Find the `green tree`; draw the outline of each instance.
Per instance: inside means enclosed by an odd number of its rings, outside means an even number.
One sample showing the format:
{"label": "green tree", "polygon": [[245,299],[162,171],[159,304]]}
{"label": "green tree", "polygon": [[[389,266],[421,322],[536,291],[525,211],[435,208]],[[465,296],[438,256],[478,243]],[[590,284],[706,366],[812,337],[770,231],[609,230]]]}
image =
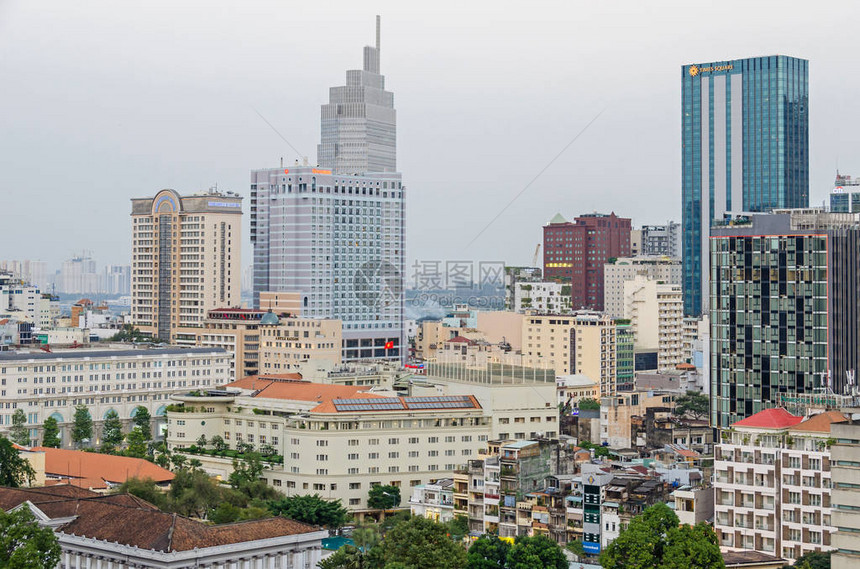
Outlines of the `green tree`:
{"label": "green tree", "polygon": [[670,529],[667,536],[667,544],[665,550],[661,569],[721,569],[725,567],[714,530],[708,524],[700,523],[694,526],[684,525]]}
{"label": "green tree", "polygon": [[61,549],[56,536],[51,528],[41,527],[27,506],[6,513],[0,508],[0,567],[11,569],[54,569],[60,563]]}
{"label": "green tree", "polygon": [[508,553],[507,562],[507,569],[567,569],[569,564],[564,553],[558,544],[547,537],[538,535],[533,537],[523,536],[518,537]]}
{"label": "green tree", "polygon": [[466,565],[466,553],[463,547],[449,538],[445,526],[421,516],[415,516],[397,525],[387,534],[379,546],[372,549],[371,553],[378,552],[378,559],[383,568],[392,562],[399,562],[408,569],[463,569]]}
{"label": "green tree", "polygon": [[84,442],[93,438],[93,422],[89,411],[85,405],[77,405],[75,409],[71,434],[71,438],[77,448]]}
{"label": "green tree", "polygon": [[60,448],[61,444],[58,422],[54,417],[49,417],[44,421],[43,428],[43,433],[42,446],[52,448]]}
{"label": "green tree", "polygon": [[208,514],[208,520],[216,524],[232,523],[238,520],[242,509],[228,502],[221,502]]}
{"label": "green tree", "polygon": [[135,413],[132,420],[135,427],[140,429],[141,433],[144,435],[146,442],[152,439],[151,425],[151,416],[147,408],[143,406],[137,406],[135,409]]}
{"label": "green tree", "polygon": [[582,398],[577,403],[577,408],[581,410],[600,410],[600,403],[596,400],[592,398]]}
{"label": "green tree", "polygon": [[23,409],[17,408],[12,416],[12,425],[9,433],[11,441],[22,446],[28,446],[31,444],[30,437],[30,432],[26,425],[27,423],[27,417]]}
{"label": "green tree", "polygon": [[679,416],[690,415],[697,419],[707,416],[710,410],[710,402],[708,396],[702,393],[695,391],[687,391],[687,393],[676,398],[675,402],[674,413]]}
{"label": "green tree", "polygon": [[236,489],[241,489],[253,482],[259,480],[262,473],[266,467],[263,463],[261,455],[253,452],[249,452],[244,455],[242,459],[234,459],[232,463],[233,468],[233,472],[229,475],[228,480],[231,486]]}
{"label": "green tree", "polygon": [[10,440],[4,437],[0,436],[0,486],[3,486],[16,488],[30,483],[35,477],[35,473],[29,462],[25,458],[21,457],[18,451]]}
{"label": "green tree", "polygon": [[376,485],[369,490],[368,497],[368,507],[372,509],[379,509],[384,510],[396,508],[400,504],[401,500],[400,488],[392,485]]}
{"label": "green tree", "polygon": [[139,427],[134,427],[131,432],[127,436],[127,446],[125,452],[127,456],[139,458],[145,458],[147,455],[147,445],[145,436]]}
{"label": "green tree", "polygon": [[338,528],[345,524],[348,517],[348,512],[343,506],[341,500],[328,501],[316,494],[311,495],[299,495],[286,497],[276,500],[267,502],[268,509],[274,516],[280,516],[313,525],[325,526],[329,528]]}
{"label": "green tree", "polygon": [[216,452],[222,452],[228,448],[228,446],[220,435],[214,435],[210,441],[211,445]]}
{"label": "green tree", "polygon": [[500,539],[496,536],[486,534],[479,537],[468,549],[466,569],[506,569],[507,560],[511,545],[506,541]]}
{"label": "green tree", "polygon": [[187,461],[187,457],[183,455],[179,454],[174,454],[169,458],[175,469],[183,469]]}
{"label": "green tree", "polygon": [[203,449],[207,446],[208,442],[207,438],[205,434],[201,434],[196,441],[196,445],[202,449]]}
{"label": "green tree", "polygon": [[135,478],[130,478],[119,486],[117,492],[130,494],[140,498],[164,510],[169,510],[167,503],[167,497],[152,479],[148,478],[143,479]]}
{"label": "green tree", "polygon": [[469,528],[468,517],[464,515],[457,515],[446,524],[450,535],[454,538],[461,538],[469,533]]}
{"label": "green tree", "polygon": [[797,559],[792,567],[807,569],[831,569],[831,552],[809,552]]}
{"label": "green tree", "polygon": [[357,547],[349,545],[344,545],[330,556],[318,562],[317,569],[372,569],[377,566],[371,566],[369,561],[367,561],[367,554]]}
{"label": "green tree", "polygon": [[121,445],[125,437],[122,431],[122,423],[117,412],[112,409],[105,415],[102,432],[102,438],[103,448],[113,449]]}
{"label": "green tree", "polygon": [[705,524],[699,524],[692,528],[688,526],[680,527],[677,515],[665,504],[660,503],[648,508],[641,514],[633,518],[628,526],[600,555],[600,564],[605,569],[676,569],[682,567],[689,569],[723,569],[724,565],[713,529]]}

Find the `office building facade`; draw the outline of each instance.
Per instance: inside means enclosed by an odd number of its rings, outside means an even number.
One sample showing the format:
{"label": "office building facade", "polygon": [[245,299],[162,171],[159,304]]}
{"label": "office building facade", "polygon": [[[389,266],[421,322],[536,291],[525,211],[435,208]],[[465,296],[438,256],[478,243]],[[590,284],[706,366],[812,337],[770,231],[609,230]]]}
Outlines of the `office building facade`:
{"label": "office building facade", "polygon": [[318,146],[318,163],[321,168],[332,170],[335,174],[356,174],[370,172],[396,172],[396,116],[393,93],[385,90],[385,78],[380,72],[380,17],[376,18],[376,45],[364,47],[363,69],[346,71],[346,86],[331,87],[329,101],[321,110],[321,142]]}
{"label": "office building facade", "polygon": [[834,187],[830,195],[830,211],[836,213],[856,213],[860,212],[860,180],[846,175],[837,174]]}
{"label": "office building facade", "polygon": [[238,305],[240,300],[241,258],[241,197],[231,192],[221,193],[213,191],[183,197],[171,189],[164,189],[153,198],[132,199],[133,242],[132,273],[132,322],[142,331],[169,342],[175,342],[178,328],[201,327],[209,310]]}
{"label": "office building facade", "polygon": [[543,229],[544,259],[544,279],[549,280],[558,279],[571,282],[571,308],[575,310],[584,309],[602,311],[604,307],[604,265],[612,258],[630,256],[631,219],[617,217],[614,213],[608,214],[593,213],[580,216],[570,223],[560,215],[556,215]]}
{"label": "office building facade", "polygon": [[680,260],[671,258],[638,256],[640,257],[618,258],[604,266],[604,311],[614,318],[624,318],[624,290],[625,282],[641,276],[660,281],[666,284],[680,285],[682,280],[682,273]]}
{"label": "office building facade", "polygon": [[731,212],[763,212],[778,208],[808,207],[808,64],[806,60],[783,56],[770,56],[682,66],[682,209],[685,315],[697,316],[707,311],[709,270],[708,237],[712,222]]}
{"label": "office building facade", "polygon": [[710,373],[712,401],[712,425],[725,427],[769,407],[782,406],[802,414],[804,405],[814,403],[817,397],[827,395],[831,406],[853,386],[855,370],[860,369],[860,308],[855,291],[860,287],[860,228],[856,215],[825,213],[821,210],[778,211],[772,214],[763,214],[737,220],[731,226],[712,228],[711,249]]}
{"label": "office building facade", "polygon": [[644,225],[639,229],[631,230],[631,255],[636,256],[662,256],[680,259],[682,254],[681,249],[681,224],[669,220],[665,225]]}
{"label": "office building facade", "polygon": [[300,308],[303,317],[338,319],[343,322],[343,360],[367,358],[400,359],[405,352],[403,276],[405,272],[405,191],[398,173],[379,173],[356,176],[339,176],[328,170],[301,166],[285,169],[255,170],[251,176],[251,239],[254,246],[255,303],[259,305],[260,292],[296,292],[301,295]]}

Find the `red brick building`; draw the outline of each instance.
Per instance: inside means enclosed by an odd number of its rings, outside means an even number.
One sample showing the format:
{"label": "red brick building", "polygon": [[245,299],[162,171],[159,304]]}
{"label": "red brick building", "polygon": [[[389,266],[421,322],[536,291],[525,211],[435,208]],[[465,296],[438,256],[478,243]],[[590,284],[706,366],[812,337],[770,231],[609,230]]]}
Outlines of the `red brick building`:
{"label": "red brick building", "polygon": [[568,222],[558,213],[544,228],[544,278],[568,280],[571,284],[572,309],[582,308],[601,311],[604,307],[604,264],[611,258],[631,256],[630,238],[631,230],[631,219],[617,217],[614,213],[608,214],[593,213],[577,217],[573,222]]}

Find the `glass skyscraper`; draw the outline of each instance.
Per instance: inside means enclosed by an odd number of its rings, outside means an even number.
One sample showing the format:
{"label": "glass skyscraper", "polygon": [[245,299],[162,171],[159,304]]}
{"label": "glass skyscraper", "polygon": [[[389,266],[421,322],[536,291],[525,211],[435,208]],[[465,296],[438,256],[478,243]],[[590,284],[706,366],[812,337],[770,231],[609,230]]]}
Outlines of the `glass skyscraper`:
{"label": "glass skyscraper", "polygon": [[684,298],[685,314],[695,316],[707,312],[709,295],[708,283],[709,267],[708,242],[712,222],[723,218],[725,213],[762,212],[777,208],[808,207],[808,64],[806,60],[785,56],[769,56],[682,66],[682,199]]}

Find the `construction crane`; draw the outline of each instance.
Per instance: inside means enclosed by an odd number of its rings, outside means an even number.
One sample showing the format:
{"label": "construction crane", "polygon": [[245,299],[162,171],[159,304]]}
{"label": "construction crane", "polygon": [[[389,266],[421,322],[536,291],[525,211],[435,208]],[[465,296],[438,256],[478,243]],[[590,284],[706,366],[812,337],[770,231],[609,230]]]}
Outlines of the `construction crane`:
{"label": "construction crane", "polygon": [[535,251],[533,257],[532,267],[537,267],[537,266],[541,245],[539,242],[536,246]]}

